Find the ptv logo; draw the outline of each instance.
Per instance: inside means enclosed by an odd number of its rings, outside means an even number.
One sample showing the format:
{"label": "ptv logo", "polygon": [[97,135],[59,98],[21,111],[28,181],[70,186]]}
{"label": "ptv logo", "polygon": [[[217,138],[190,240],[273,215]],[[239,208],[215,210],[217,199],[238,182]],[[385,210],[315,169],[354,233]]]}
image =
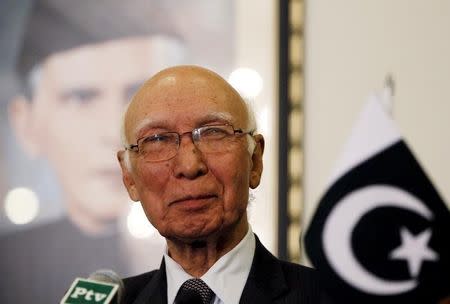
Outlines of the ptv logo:
{"label": "ptv logo", "polygon": [[118,290],[118,285],[114,284],[78,278],[73,282],[71,287],[68,291],[65,296],[59,304],[106,304],[111,303],[111,302]]}
{"label": "ptv logo", "polygon": [[85,288],[81,287],[76,287],[74,291],[70,296],[70,298],[76,299],[80,298],[84,298],[84,300],[89,301],[95,300],[95,302],[99,302],[105,299],[106,299],[107,295],[108,294],[95,292],[93,289],[89,290]]}

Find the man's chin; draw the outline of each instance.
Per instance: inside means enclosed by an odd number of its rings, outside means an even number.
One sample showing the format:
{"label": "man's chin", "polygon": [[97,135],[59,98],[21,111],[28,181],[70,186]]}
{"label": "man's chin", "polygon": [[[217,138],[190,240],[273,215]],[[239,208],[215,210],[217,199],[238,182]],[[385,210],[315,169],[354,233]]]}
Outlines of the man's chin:
{"label": "man's chin", "polygon": [[185,229],[178,231],[171,231],[165,234],[160,234],[170,240],[177,241],[186,244],[192,245],[196,247],[200,248],[204,245],[206,246],[207,241],[216,238],[220,233],[219,227],[209,227],[206,230],[204,226],[202,229]]}

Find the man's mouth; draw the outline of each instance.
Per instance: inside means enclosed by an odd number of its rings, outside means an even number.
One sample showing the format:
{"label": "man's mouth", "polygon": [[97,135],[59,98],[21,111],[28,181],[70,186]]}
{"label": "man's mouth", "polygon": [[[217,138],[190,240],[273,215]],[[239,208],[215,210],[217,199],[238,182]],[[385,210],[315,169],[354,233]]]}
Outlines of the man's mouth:
{"label": "man's mouth", "polygon": [[169,205],[178,205],[184,207],[182,208],[191,209],[201,209],[203,208],[210,203],[210,200],[217,198],[217,195],[211,194],[204,194],[200,195],[189,195],[178,198],[171,202]]}

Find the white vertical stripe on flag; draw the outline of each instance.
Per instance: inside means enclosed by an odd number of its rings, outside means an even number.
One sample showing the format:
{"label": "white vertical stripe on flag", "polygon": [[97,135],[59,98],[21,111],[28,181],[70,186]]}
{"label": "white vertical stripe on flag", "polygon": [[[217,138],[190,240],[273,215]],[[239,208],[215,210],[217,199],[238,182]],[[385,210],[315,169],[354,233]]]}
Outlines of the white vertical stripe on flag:
{"label": "white vertical stripe on flag", "polygon": [[333,184],[337,179],[354,167],[392,144],[401,140],[401,136],[391,117],[386,112],[384,106],[389,102],[385,100],[386,96],[371,95],[368,100],[365,107],[359,116],[353,128],[349,139],[346,143],[329,182],[329,185]]}

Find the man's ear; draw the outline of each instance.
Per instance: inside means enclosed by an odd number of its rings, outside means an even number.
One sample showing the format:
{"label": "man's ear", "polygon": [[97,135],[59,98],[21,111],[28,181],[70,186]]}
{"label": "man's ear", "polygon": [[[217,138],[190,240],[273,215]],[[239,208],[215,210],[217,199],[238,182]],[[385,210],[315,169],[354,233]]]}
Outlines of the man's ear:
{"label": "man's ear", "polygon": [[18,95],[11,100],[8,107],[8,114],[11,127],[15,135],[15,137],[24,150],[29,156],[33,158],[37,157],[40,153],[40,146],[37,133],[37,129],[34,123],[33,110],[33,106],[32,102],[22,95]]}
{"label": "man's ear", "polygon": [[263,155],[265,142],[263,136],[260,134],[256,134],[258,135],[254,135],[255,145],[254,152],[253,150],[252,157],[252,167],[250,171],[250,173],[249,184],[250,188],[255,189],[260,183],[260,181],[263,169]]}
{"label": "man's ear", "polygon": [[127,151],[122,150],[117,152],[117,158],[119,162],[121,168],[122,174],[122,179],[125,186],[130,197],[133,201],[140,201],[140,197],[138,192],[136,186],[134,179],[131,172],[132,168],[128,158],[129,156]]}

